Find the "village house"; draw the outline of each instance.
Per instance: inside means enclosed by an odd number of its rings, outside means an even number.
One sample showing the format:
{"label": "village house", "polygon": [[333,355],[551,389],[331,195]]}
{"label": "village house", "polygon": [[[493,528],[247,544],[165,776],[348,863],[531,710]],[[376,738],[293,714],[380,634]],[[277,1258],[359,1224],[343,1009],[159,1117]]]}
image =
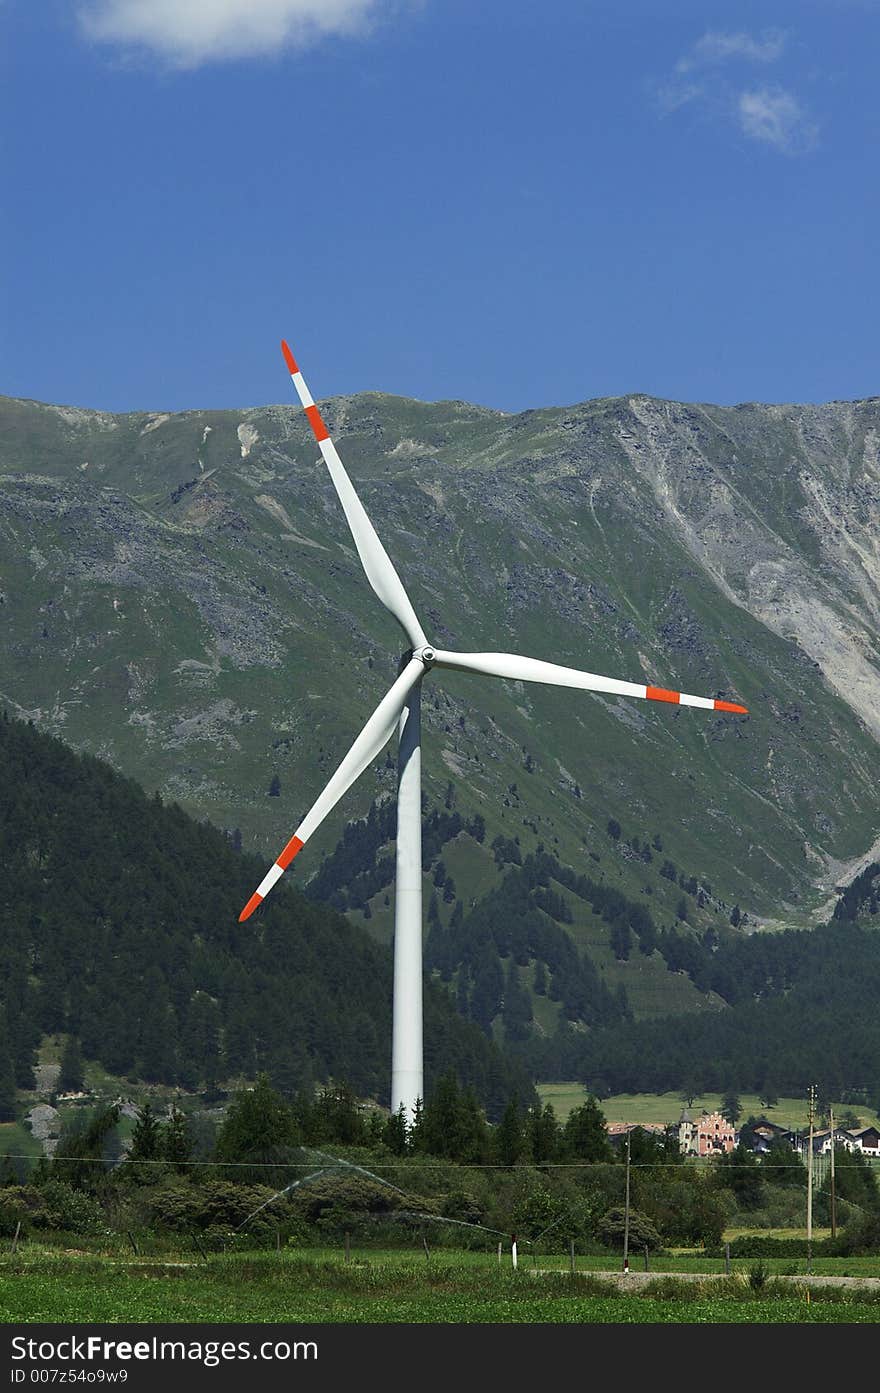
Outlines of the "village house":
{"label": "village house", "polygon": [[[848,1131],[835,1127],[833,1133],[833,1143],[831,1129],[823,1128],[814,1131],[813,1140],[813,1151],[815,1155],[825,1155],[830,1153],[833,1144],[835,1149],[843,1149],[850,1151],[857,1149],[852,1134]],[[805,1152],[808,1148],[809,1142],[808,1135],[802,1135],[800,1149]]]}
{"label": "village house", "polygon": [[733,1151],[737,1143],[737,1135],[733,1126],[720,1112],[702,1112],[698,1118],[694,1119],[686,1107],[682,1112],[678,1125],[679,1148],[684,1155],[705,1157]]}
{"label": "village house", "polygon": [[613,1146],[617,1147],[625,1143],[627,1134],[637,1130],[653,1135],[664,1136],[667,1130],[666,1126],[650,1123],[643,1123],[639,1124],[614,1122],[606,1124],[606,1131],[609,1141]]}
{"label": "village house", "polygon": [[[822,1128],[814,1131],[813,1140],[813,1154],[819,1156],[829,1154],[833,1145],[835,1149],[843,1149],[849,1152],[859,1151],[868,1156],[880,1156],[880,1130],[872,1125],[863,1128],[853,1129],[834,1128],[833,1141],[830,1128]],[[807,1154],[809,1147],[808,1133],[787,1133],[794,1147],[803,1155]]]}
{"label": "village house", "polygon": [[752,1127],[752,1150],[758,1154],[765,1154],[776,1143],[780,1141],[786,1142],[793,1146],[793,1134],[786,1128],[765,1119]]}
{"label": "village house", "polygon": [[880,1130],[875,1126],[871,1125],[860,1129],[850,1129],[847,1134],[853,1139],[854,1147],[866,1155],[880,1157]]}

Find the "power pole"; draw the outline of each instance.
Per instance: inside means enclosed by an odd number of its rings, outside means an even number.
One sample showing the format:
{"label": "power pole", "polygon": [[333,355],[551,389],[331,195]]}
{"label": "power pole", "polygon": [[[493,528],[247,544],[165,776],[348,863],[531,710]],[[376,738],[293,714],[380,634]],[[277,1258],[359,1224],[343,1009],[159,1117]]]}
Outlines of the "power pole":
{"label": "power pole", "polygon": [[810,1274],[812,1270],[812,1209],[814,1114],[816,1090],[816,1086],[811,1084],[809,1090],[809,1124],[808,1147],[807,1186],[807,1273]]}
{"label": "power pole", "polygon": [[829,1111],[831,1138],[830,1183],[830,1201],[831,1235],[832,1239],[836,1237],[836,1203],[835,1180],[835,1141],[833,1107],[829,1107]]}
{"label": "power pole", "polygon": [[630,1192],[630,1147],[631,1131],[628,1129],[626,1139],[625,1217],[624,1225],[623,1268],[623,1273],[627,1274],[629,1270],[628,1254],[629,1238]]}

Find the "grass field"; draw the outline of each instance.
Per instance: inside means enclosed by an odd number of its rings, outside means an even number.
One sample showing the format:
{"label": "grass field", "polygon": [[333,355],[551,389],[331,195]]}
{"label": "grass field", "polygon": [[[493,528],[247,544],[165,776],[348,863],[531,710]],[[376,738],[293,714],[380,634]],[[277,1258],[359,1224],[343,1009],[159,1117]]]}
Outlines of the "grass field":
{"label": "grass field", "polygon": [[[620,1094],[601,1099],[601,1106],[608,1122],[664,1124],[677,1121],[684,1105],[679,1094],[669,1092],[662,1094]],[[765,1114],[772,1121],[786,1128],[806,1127],[807,1099],[783,1097],[770,1109],[764,1107],[756,1095],[739,1094],[743,1118]],[[536,1085],[543,1102],[552,1104],[558,1119],[564,1121],[572,1110],[583,1102],[586,1094],[582,1085],[572,1082],[550,1082]],[[696,1098],[689,1111],[696,1116],[704,1109],[709,1112],[719,1109],[723,1095],[716,1093],[707,1093]],[[878,1124],[878,1115],[871,1109],[862,1106],[852,1109],[860,1118],[863,1125]]]}
{"label": "grass field", "polygon": [[[699,1322],[880,1322],[880,1293],[833,1288],[813,1289],[809,1303],[802,1287],[774,1282],[771,1275],[759,1291],[750,1284],[747,1266],[720,1283],[677,1283],[660,1275],[640,1293],[617,1293],[601,1273],[620,1268],[616,1259],[579,1259],[577,1274],[570,1276],[565,1259],[539,1259],[542,1269],[554,1262],[560,1271],[535,1273],[528,1259],[512,1272],[508,1254],[500,1266],[494,1253],[436,1253],[374,1252],[355,1254],[347,1265],[340,1254],[324,1250],[211,1256],[202,1261],[189,1252],[154,1260],[62,1250],[31,1244],[0,1262],[0,1318],[4,1323],[59,1322],[341,1322],[345,1323],[548,1322]],[[857,1275],[880,1275],[880,1260],[834,1260]],[[663,1259],[668,1271],[695,1271],[692,1258]],[[718,1265],[703,1259],[702,1271],[718,1270]]]}

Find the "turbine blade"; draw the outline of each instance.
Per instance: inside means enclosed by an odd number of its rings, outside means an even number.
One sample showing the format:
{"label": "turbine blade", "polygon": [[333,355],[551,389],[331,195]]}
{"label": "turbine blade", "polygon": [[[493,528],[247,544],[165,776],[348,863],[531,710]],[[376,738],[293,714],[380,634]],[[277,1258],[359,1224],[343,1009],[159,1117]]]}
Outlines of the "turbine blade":
{"label": "turbine blade", "polygon": [[347,790],[382,749],[397,728],[399,718],[413,686],[423,676],[425,669],[420,659],[411,659],[371,716],[324,789],[273,864],[240,914],[239,922],[246,920],[266,896],[307,841]]}
{"label": "turbine blade", "polygon": [[554,685],[635,697],[651,700],[748,715],[747,707],[722,700],[694,696],[681,692],[619,680],[517,655],[498,653],[459,653],[435,650],[433,666],[447,668],[516,680],[534,681]]}
{"label": "turbine blade", "polygon": [[281,346],[293,383],[310,424],[338,495],[367,578],[377,596],[398,621],[414,649],[425,647],[427,640],[403,585],[354,488],[288,345],[283,339]]}

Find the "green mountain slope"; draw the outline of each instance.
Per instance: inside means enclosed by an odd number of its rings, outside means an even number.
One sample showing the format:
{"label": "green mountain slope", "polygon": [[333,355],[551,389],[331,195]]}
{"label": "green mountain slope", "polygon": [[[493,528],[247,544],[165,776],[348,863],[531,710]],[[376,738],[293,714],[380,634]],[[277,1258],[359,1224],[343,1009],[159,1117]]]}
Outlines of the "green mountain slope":
{"label": "green mountain slope", "polygon": [[[330,1078],[387,1102],[391,1041],[391,954],[336,911],[304,900],[292,886],[282,888],[256,921],[240,926],[236,913],[261,868],[256,856],[236,853],[221,832],[148,795],[98,759],[76,755],[55,738],[5,716],[0,719],[0,860],[4,891],[0,905],[0,1083],[0,1109],[9,1110],[10,1068],[20,1087],[31,1086],[34,1049],[43,1034],[70,1033],[80,1041],[83,1053],[115,1075],[197,1089],[266,1072],[287,1092]],[[450,1067],[472,1083],[494,1116],[514,1088],[529,1096],[529,1077],[492,1047],[477,1026],[460,1020],[445,990],[430,985],[425,1000],[426,1087]]]}
{"label": "green mountain slope", "polygon": [[[879,835],[878,535],[880,400],[813,407],[701,407],[631,397],[508,416],[457,402],[423,403],[368,393],[321,404],[346,463],[434,641],[453,648],[513,650],[614,675],[743,700],[752,715],[737,718],[447,673],[426,681],[424,772],[431,805],[440,806],[451,781],[462,817],[484,816],[487,840],[518,837],[524,854],[542,843],[581,872],[600,854],[603,872],[629,896],[653,895],[660,924],[672,922],[681,890],[658,874],[664,858],[712,888],[712,900],[694,908],[697,924],[725,921],[734,904],[754,915],[803,922]],[[0,693],[12,708],[227,829],[241,828],[245,847],[274,856],[396,673],[400,636],[364,581],[337,501],[301,413],[292,407],[126,416],[0,400]],[[341,804],[294,870],[308,879],[349,821],[395,788],[394,763],[381,759]],[[605,831],[610,818],[624,829],[613,843]],[[641,854],[659,833],[664,853]]]}

